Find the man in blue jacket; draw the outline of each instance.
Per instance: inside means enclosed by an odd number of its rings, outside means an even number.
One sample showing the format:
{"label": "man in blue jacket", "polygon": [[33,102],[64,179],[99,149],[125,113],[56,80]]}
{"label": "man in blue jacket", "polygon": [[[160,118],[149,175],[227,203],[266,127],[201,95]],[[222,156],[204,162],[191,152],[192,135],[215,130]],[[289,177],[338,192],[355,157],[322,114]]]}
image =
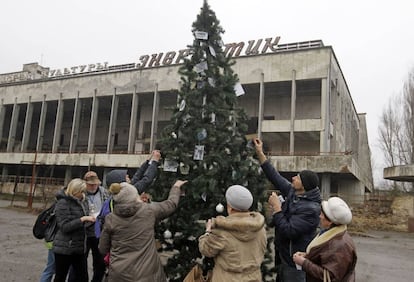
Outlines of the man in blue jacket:
{"label": "man in blue jacket", "polygon": [[309,170],[304,170],[292,178],[292,182],[281,176],[268,160],[263,152],[263,142],[256,137],[253,141],[260,164],[268,180],[278,189],[285,200],[282,205],[279,198],[274,192],[269,198],[268,202],[273,211],[271,224],[275,229],[275,257],[277,272],[277,281],[286,282],[295,281],[305,281],[305,274],[293,261],[292,256],[296,251],[305,250],[310,241],[315,237],[317,228],[319,224],[319,220],[321,200],[319,185],[319,180],[317,174]]}

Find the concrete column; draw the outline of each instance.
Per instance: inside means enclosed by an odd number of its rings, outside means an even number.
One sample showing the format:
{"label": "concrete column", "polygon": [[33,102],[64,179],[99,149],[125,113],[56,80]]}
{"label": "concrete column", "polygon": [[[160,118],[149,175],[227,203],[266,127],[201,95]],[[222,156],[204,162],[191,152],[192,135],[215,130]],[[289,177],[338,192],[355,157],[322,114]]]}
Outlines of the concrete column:
{"label": "concrete column", "polygon": [[58,103],[56,115],[56,119],[55,124],[53,141],[52,146],[52,153],[57,153],[60,141],[61,134],[61,130],[63,118],[64,108],[64,102],[62,99],[62,93],[60,93]]}
{"label": "concrete column", "polygon": [[94,149],[95,141],[95,136],[97,123],[97,119],[99,106],[99,101],[97,95],[97,90],[96,88],[93,97],[91,115],[90,125],[88,141],[88,153],[93,153]]}
{"label": "concrete column", "polygon": [[75,99],[74,111],[73,116],[71,133],[70,140],[69,153],[73,153],[76,149],[77,143],[78,143],[79,133],[80,117],[82,105],[82,101],[79,97],[79,90]]}
{"label": "concrete column", "polygon": [[18,121],[20,109],[20,105],[17,104],[17,98],[15,98],[15,102],[13,108],[12,116],[10,126],[8,139],[7,148],[7,152],[12,152],[15,144],[16,134]]}
{"label": "concrete column", "polygon": [[32,124],[33,110],[33,105],[31,102],[31,96],[29,96],[29,100],[27,104],[26,114],[24,127],[23,132],[22,143],[21,148],[21,152],[25,152],[27,149],[28,144],[30,136]]}
{"label": "concrete column", "polygon": [[65,174],[64,185],[66,186],[72,179],[72,170],[70,166],[67,166],[65,170]]}
{"label": "concrete column", "polygon": [[137,92],[137,86],[135,85],[133,94],[132,99],[131,111],[130,124],[128,142],[128,154],[133,154],[134,152],[136,136],[137,124],[138,108],[139,98]]}
{"label": "concrete column", "polygon": [[116,89],[115,87],[114,92],[112,98],[112,102],[110,118],[109,125],[108,135],[107,146],[107,152],[108,154],[112,153],[114,146],[115,129],[116,129],[117,118],[118,112],[119,98],[116,94]]}
{"label": "concrete column", "polygon": [[6,179],[8,175],[8,167],[7,165],[3,165],[2,168],[2,175],[1,175],[2,177],[1,182],[4,182]]}
{"label": "concrete column", "polygon": [[264,97],[265,93],[264,86],[264,73],[261,73],[260,76],[260,81],[259,100],[258,119],[258,126],[257,135],[259,139],[262,139],[262,127],[264,107]]}
{"label": "concrete column", "polygon": [[47,106],[46,95],[44,95],[43,99],[42,104],[39,122],[39,126],[37,139],[36,150],[37,152],[41,152],[42,150],[44,135],[45,124],[47,112]]}
{"label": "concrete column", "polygon": [[159,100],[158,87],[158,83],[156,83],[155,86],[154,90],[153,109],[152,116],[151,131],[150,148],[150,152],[155,149],[155,145],[157,140],[157,134],[158,116]]}
{"label": "concrete column", "polygon": [[324,78],[321,82],[321,120],[322,130],[320,133],[320,150],[321,154],[329,154],[330,148],[329,136],[330,116],[329,108],[330,104],[330,85],[329,87],[330,79],[328,74],[328,79]]}
{"label": "concrete column", "polygon": [[6,109],[4,105],[4,99],[1,99],[0,110],[0,143],[1,145],[1,141],[3,137],[3,132],[4,124]]}
{"label": "concrete column", "polygon": [[327,200],[329,198],[331,191],[330,192],[331,182],[331,175],[327,173],[323,173],[320,178],[321,179],[321,183],[320,187],[321,191],[321,196],[323,200]]}
{"label": "concrete column", "polygon": [[290,127],[290,145],[289,149],[290,155],[294,155],[294,151],[295,139],[294,140],[295,133],[295,129],[294,124],[295,126],[296,112],[296,71],[292,69],[292,74],[291,103],[291,108]]}

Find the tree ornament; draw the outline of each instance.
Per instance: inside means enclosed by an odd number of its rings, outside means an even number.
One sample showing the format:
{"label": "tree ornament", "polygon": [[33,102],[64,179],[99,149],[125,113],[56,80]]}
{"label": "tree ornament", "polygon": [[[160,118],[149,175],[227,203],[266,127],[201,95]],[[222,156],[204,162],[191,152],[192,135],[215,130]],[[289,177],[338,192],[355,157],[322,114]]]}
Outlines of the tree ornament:
{"label": "tree ornament", "polygon": [[180,173],[183,175],[188,175],[189,173],[190,167],[182,162],[180,164]]}
{"label": "tree ornament", "polygon": [[195,31],[194,34],[196,39],[203,40],[207,40],[208,38],[208,33],[203,31]]}
{"label": "tree ornament", "polygon": [[179,111],[183,111],[185,108],[186,104],[185,100],[182,100],[179,107]]}
{"label": "tree ornament", "polygon": [[220,203],[216,205],[216,211],[219,213],[223,213],[224,209],[224,208],[223,204]]}
{"label": "tree ornament", "polygon": [[196,160],[203,160],[204,156],[204,145],[196,145],[195,147],[193,159]]}
{"label": "tree ornament", "polygon": [[197,133],[197,140],[200,141],[204,140],[207,136],[207,132],[205,128],[201,128],[203,129],[199,129]]}
{"label": "tree ornament", "polygon": [[172,238],[172,234],[171,231],[169,231],[168,229],[164,231],[163,235],[165,239],[171,239]]}

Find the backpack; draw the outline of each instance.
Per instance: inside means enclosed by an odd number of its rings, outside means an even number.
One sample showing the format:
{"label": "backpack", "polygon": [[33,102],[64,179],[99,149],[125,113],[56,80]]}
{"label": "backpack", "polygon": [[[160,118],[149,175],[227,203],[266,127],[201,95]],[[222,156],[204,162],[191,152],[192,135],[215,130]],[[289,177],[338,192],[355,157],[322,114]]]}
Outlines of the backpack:
{"label": "backpack", "polygon": [[57,223],[55,214],[55,210],[56,202],[55,202],[48,208],[42,211],[38,216],[33,226],[33,234],[35,238],[40,239],[45,239],[45,241],[49,242],[53,241],[54,238],[58,228],[57,227]]}

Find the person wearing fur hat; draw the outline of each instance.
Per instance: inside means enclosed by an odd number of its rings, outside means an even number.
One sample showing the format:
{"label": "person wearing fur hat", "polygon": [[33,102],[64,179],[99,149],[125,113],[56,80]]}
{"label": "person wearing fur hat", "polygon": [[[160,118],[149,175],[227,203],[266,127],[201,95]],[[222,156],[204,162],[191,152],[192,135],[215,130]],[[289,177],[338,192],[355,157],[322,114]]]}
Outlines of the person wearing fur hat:
{"label": "person wearing fur hat", "polygon": [[268,203],[273,212],[270,225],[275,227],[275,261],[277,273],[277,281],[305,281],[306,273],[297,268],[291,256],[298,251],[305,251],[307,246],[314,237],[319,223],[320,208],[321,200],[318,175],[314,172],[309,170],[304,170],[292,177],[292,182],[281,176],[266,157],[263,151],[263,142],[256,137],[253,141],[261,167],[267,178],[281,193],[285,201],[283,205],[274,191],[269,197]]}
{"label": "person wearing fur hat", "polygon": [[352,221],[352,213],[345,201],[338,197],[332,197],[322,203],[322,210],[320,216],[320,225],[321,231],[309,244],[305,252],[298,252],[293,255],[293,259],[296,264],[301,266],[306,273],[306,281],[310,282],[325,281],[342,281],[346,282],[355,281],[355,269],[357,258],[355,245],[351,237],[347,231],[347,225]]}
{"label": "person wearing fur hat", "polygon": [[107,280],[116,282],[120,281],[163,282],[167,281],[160,258],[156,249],[154,228],[156,223],[172,214],[177,207],[180,198],[181,188],[187,181],[177,180],[171,189],[167,200],[160,202],[154,202],[150,204],[142,202],[135,187],[125,182],[121,183],[113,183],[110,187],[110,191],[113,196],[114,207],[113,212],[107,215],[100,239],[99,244],[99,249],[102,254],[106,254],[110,251],[109,268]]}
{"label": "person wearing fur hat", "polygon": [[215,263],[211,282],[225,281],[227,282],[262,281],[261,271],[260,267],[264,259],[264,255],[266,250],[267,240],[265,228],[265,219],[263,215],[257,212],[249,211],[253,201],[253,197],[250,191],[246,188],[240,185],[234,185],[227,188],[225,196],[226,197],[228,217],[220,216],[208,220],[206,224],[206,233],[199,237],[199,249],[202,255],[213,258]]}

